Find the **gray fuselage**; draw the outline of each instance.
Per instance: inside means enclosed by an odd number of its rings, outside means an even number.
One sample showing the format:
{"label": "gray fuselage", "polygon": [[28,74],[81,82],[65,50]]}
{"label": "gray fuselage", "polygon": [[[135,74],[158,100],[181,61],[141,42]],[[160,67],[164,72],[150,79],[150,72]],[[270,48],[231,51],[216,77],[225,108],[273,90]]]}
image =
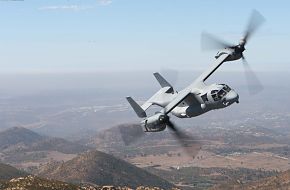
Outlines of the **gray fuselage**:
{"label": "gray fuselage", "polygon": [[211,110],[223,108],[227,107],[236,102],[237,104],[239,101],[239,97],[237,93],[227,85],[223,84],[212,84],[212,85],[204,87],[197,95],[198,95],[200,99],[203,104],[194,104],[196,103],[190,101],[190,97],[175,108],[171,111],[172,114],[180,118],[189,118],[197,116],[202,114]]}

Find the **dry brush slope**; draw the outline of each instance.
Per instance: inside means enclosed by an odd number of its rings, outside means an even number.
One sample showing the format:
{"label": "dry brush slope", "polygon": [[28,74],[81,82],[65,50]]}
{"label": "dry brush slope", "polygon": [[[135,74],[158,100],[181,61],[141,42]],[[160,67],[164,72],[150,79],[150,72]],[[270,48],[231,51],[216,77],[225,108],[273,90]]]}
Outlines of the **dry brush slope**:
{"label": "dry brush slope", "polygon": [[49,165],[41,170],[38,174],[43,177],[46,177],[68,182],[86,182],[93,183],[99,185],[108,185],[123,186],[127,186],[135,188],[141,185],[150,186],[154,186],[161,187],[166,189],[173,187],[173,185],[165,180],[133,165],[124,161],[102,152],[98,151],[91,151],[80,155],[77,157],[64,163],[60,163],[59,165],[50,167]]}

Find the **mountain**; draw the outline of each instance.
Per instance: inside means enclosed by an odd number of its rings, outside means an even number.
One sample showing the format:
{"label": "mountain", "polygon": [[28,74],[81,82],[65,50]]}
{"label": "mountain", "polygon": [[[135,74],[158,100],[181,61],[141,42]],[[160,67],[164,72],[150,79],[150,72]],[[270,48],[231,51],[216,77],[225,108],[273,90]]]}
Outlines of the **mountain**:
{"label": "mountain", "polygon": [[25,145],[41,141],[44,137],[32,131],[22,127],[14,127],[7,130],[0,132],[0,150],[6,149],[12,145],[15,145],[20,143],[23,145]]}
{"label": "mountain", "polygon": [[0,132],[0,162],[4,163],[9,164],[17,168],[21,168],[30,173],[34,173],[34,172],[39,166],[47,163],[53,161],[66,161],[71,159],[81,153],[91,149],[87,146],[72,142],[59,138],[40,135],[28,129],[20,127],[14,127],[7,130]]}
{"label": "mountain", "polygon": [[80,144],[71,142],[61,138],[52,137],[48,137],[36,143],[30,144],[32,145],[28,148],[26,149],[29,151],[38,151],[49,150],[61,152],[66,154],[70,154],[79,153],[83,152],[89,149],[88,147],[81,145]]}
{"label": "mountain", "polygon": [[263,190],[282,189],[290,189],[290,170],[286,170],[288,171],[283,172],[271,177],[264,178],[260,180],[247,183],[244,184],[239,181],[232,183],[214,186],[211,190],[229,190],[233,189],[252,190]]}
{"label": "mountain", "polygon": [[124,161],[102,152],[98,151],[91,151],[80,155],[69,161],[55,165],[48,165],[44,167],[39,171],[38,176],[45,177],[74,183],[85,182],[101,185],[128,186],[134,188],[141,185],[162,187],[166,189],[174,187],[173,185],[165,180],[146,171]]}
{"label": "mountain", "polygon": [[79,153],[88,150],[88,147],[59,138],[53,137],[43,136],[36,133],[28,129],[21,127],[14,127],[7,130],[0,132],[0,152],[12,152],[27,151],[25,152],[32,151],[56,151],[61,152],[67,154]]}
{"label": "mountain", "polygon": [[25,176],[29,175],[27,173],[19,170],[11,166],[4,164],[0,163],[0,180],[9,180],[13,178]]}

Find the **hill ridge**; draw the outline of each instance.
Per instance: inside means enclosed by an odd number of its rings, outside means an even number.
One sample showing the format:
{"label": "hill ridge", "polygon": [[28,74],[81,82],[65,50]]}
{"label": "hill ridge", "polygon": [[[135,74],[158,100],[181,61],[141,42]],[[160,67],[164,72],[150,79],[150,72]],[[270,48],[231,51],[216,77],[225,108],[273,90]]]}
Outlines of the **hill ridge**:
{"label": "hill ridge", "polygon": [[77,183],[83,182],[87,182],[99,185],[131,186],[135,188],[141,185],[150,186],[154,186],[166,188],[172,188],[174,185],[165,180],[144,170],[122,160],[115,157],[99,151],[95,150],[86,152],[66,162],[60,164],[56,166],[52,166],[52,168],[48,165],[44,168],[38,173],[41,177],[45,177],[64,181]]}

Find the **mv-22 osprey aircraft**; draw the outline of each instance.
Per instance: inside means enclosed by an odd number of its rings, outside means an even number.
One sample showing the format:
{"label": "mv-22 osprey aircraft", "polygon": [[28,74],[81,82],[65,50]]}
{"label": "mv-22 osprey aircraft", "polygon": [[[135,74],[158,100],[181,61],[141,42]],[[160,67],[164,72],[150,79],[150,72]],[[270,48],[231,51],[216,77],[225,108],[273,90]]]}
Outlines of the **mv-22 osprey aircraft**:
{"label": "mv-22 osprey aircraft", "polygon": [[[228,107],[234,103],[239,103],[239,95],[231,88],[225,84],[214,84],[208,85],[205,83],[210,76],[225,62],[241,59],[246,63],[243,53],[245,50],[245,45],[250,37],[262,23],[264,19],[257,11],[253,11],[249,24],[244,36],[240,41],[238,45],[229,45],[208,34],[203,33],[202,40],[203,45],[206,46],[205,41],[210,42],[215,47],[221,47],[225,48],[217,53],[215,63],[198,77],[194,82],[184,89],[179,92],[175,91],[172,85],[168,82],[158,73],[154,73],[155,77],[160,84],[162,88],[157,92],[148,100],[144,104],[140,106],[130,97],[126,98],[136,113],[138,117],[142,118],[141,125],[145,132],[157,132],[165,130],[166,127],[176,132],[177,136],[179,132],[174,123],[170,121],[168,114],[170,113],[179,118],[189,118],[198,116],[212,110]],[[153,105],[157,105],[163,108],[158,112],[157,112],[152,116],[147,117],[146,110]]]}

